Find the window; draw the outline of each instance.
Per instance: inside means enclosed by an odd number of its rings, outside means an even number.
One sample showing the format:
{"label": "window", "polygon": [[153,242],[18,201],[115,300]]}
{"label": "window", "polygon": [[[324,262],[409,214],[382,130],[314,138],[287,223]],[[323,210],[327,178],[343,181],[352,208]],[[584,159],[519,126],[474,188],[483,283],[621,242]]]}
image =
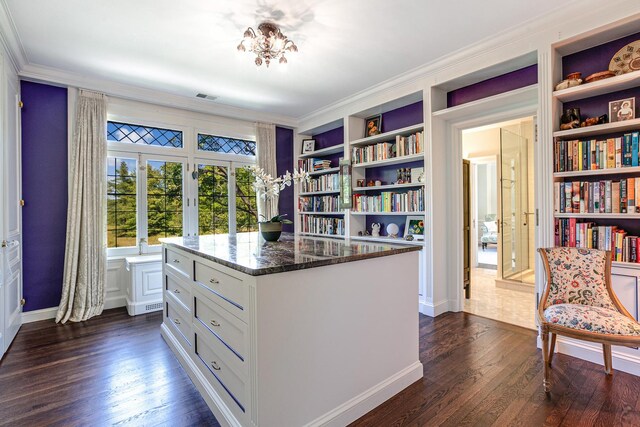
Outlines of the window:
{"label": "window", "polygon": [[258,231],[258,222],[257,201],[253,175],[245,166],[236,168],[236,186],[235,190],[236,204],[236,228],[237,232],[243,232]]}
{"label": "window", "polygon": [[137,164],[136,159],[109,156],[107,170],[107,244],[109,248],[137,246],[136,234],[137,224],[137,180],[136,176]]}
{"label": "window", "polygon": [[107,140],[112,141],[125,143],[142,144],[165,147],[183,148],[183,136],[181,131],[172,130],[159,128],[108,121],[107,124]]}
{"label": "window", "polygon": [[182,189],[183,175],[183,167],[181,162],[150,160],[146,162],[147,202],[147,223],[148,237],[147,241],[150,246],[160,244],[159,238],[179,236],[183,234],[183,193]]}
{"label": "window", "polygon": [[256,145],[255,141],[244,140],[203,134],[198,134],[198,150],[222,153],[243,155],[248,156],[256,156]]}
{"label": "window", "polygon": [[[109,149],[107,175],[108,248],[111,256],[160,251],[160,239],[166,237],[257,231],[257,202],[251,173],[245,168],[254,162],[256,147],[255,141],[197,133],[194,127],[165,126],[155,127],[108,120],[107,137]],[[184,139],[184,135],[198,136]]]}
{"label": "window", "polygon": [[229,211],[228,166],[200,164],[198,167],[198,222],[199,234],[216,234],[229,232]]}

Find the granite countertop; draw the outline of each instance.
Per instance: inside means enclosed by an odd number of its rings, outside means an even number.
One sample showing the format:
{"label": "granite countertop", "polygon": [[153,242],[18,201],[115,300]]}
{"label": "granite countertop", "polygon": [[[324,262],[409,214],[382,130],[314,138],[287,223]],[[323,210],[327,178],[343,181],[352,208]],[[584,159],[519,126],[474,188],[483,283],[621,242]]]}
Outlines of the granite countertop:
{"label": "granite countertop", "polygon": [[323,238],[295,235],[291,233],[283,233],[278,242],[265,242],[257,232],[251,233],[239,233],[235,236],[227,234],[168,238],[159,239],[164,245],[178,248],[250,275],[256,276],[297,270],[349,262],[421,250],[421,246],[402,245],[361,241],[346,241],[341,239]]}

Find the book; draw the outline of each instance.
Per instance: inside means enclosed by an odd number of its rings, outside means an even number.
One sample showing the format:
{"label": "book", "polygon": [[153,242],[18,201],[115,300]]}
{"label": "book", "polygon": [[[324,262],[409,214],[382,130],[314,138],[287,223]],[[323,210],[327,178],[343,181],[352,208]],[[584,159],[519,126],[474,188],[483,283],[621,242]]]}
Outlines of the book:
{"label": "book", "polygon": [[635,210],[636,205],[635,196],[636,198],[635,189],[635,178],[627,178],[627,213],[636,213],[636,208]]}
{"label": "book", "polygon": [[615,138],[615,167],[618,168],[622,167],[622,140],[620,137],[616,137],[618,138]]}
{"label": "book", "polygon": [[634,132],[631,134],[632,154],[632,166],[639,166],[639,132]]}
{"label": "book", "polygon": [[611,198],[611,213],[620,213],[620,182],[616,181],[612,181]]}
{"label": "book", "polygon": [[623,139],[622,146],[623,161],[622,166],[632,166],[632,151],[631,134],[624,134],[622,138]]}
{"label": "book", "polygon": [[620,188],[620,205],[619,209],[620,213],[627,213],[627,181],[626,179],[622,179],[619,184]]}

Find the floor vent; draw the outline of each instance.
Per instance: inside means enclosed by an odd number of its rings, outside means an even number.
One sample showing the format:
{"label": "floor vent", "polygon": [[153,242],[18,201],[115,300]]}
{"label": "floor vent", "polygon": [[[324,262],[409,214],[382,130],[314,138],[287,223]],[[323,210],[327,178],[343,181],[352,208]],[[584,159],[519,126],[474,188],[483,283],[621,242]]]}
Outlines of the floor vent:
{"label": "floor vent", "polygon": [[163,308],[163,303],[157,303],[153,304],[149,304],[145,306],[145,311],[150,311],[159,310]]}

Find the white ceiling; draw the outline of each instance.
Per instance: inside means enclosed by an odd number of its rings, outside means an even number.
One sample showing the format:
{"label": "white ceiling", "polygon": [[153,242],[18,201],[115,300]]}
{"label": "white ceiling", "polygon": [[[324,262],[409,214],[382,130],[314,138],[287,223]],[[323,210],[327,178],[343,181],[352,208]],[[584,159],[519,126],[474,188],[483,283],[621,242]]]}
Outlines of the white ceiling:
{"label": "white ceiling", "polygon": [[[28,63],[120,83],[191,97],[200,92],[218,96],[217,103],[297,118],[448,54],[549,12],[568,3],[556,0],[538,0],[534,3],[510,0],[281,0],[0,0],[5,2]],[[288,55],[288,65],[272,64],[269,69],[255,67],[251,54],[238,52],[236,48],[245,29],[268,19],[280,23],[284,33],[296,42],[300,53]]]}

